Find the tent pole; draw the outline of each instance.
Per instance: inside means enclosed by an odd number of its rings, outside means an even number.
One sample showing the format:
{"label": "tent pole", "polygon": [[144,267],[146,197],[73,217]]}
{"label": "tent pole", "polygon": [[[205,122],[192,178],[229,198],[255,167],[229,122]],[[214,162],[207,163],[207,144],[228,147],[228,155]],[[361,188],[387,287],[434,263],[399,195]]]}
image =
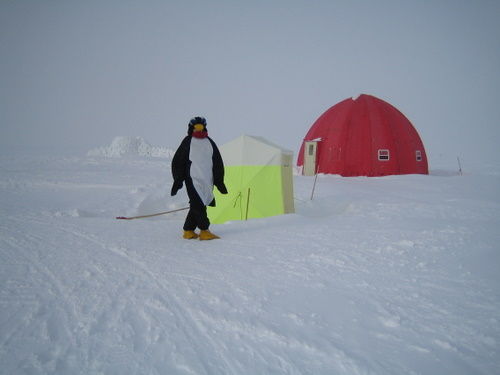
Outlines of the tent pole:
{"label": "tent pole", "polygon": [[250,188],[248,188],[247,201],[246,209],[246,213],[245,220],[248,220],[249,203],[250,197]]}
{"label": "tent pole", "polygon": [[315,188],[317,180],[317,178],[319,170],[319,163],[316,170],[315,179],[314,177],[314,182],[311,194],[310,200],[313,200],[314,192],[315,192]]}

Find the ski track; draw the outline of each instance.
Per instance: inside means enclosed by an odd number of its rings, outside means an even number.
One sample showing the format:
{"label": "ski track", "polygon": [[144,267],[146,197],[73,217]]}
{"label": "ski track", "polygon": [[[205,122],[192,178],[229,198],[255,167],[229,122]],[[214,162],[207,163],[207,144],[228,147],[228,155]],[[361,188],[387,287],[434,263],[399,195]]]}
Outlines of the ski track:
{"label": "ski track", "polygon": [[[443,203],[441,190],[450,188],[451,179],[420,186],[428,191],[421,197],[391,189],[390,197],[380,193],[387,179],[368,179],[371,190],[351,179],[335,179],[337,186],[350,194],[324,195],[330,179],[318,178],[317,199],[308,202],[309,179],[297,178],[297,214],[216,226],[223,240],[204,243],[180,239],[184,213],[139,221],[113,221],[113,209],[127,201],[129,214],[147,211],[166,198],[159,180],[145,187],[131,185],[136,168],[154,172],[160,163],[107,161],[103,167],[119,172],[115,178],[129,185],[121,190],[109,176],[107,184],[95,184],[94,162],[77,160],[56,161],[56,169],[34,177],[11,170],[0,185],[9,198],[27,197],[18,214],[9,200],[0,222],[0,364],[0,374],[251,374],[420,374],[429,373],[484,374],[500,372],[498,341],[500,337],[498,314],[500,307],[498,289],[469,264],[469,249],[490,252],[498,238],[490,234],[498,224],[498,204],[449,194]],[[91,191],[103,192],[93,201],[102,208],[71,204],[72,194],[88,197]],[[28,211],[28,204],[43,197],[60,204],[56,209],[40,203],[36,212]],[[76,162],[76,168],[90,168],[88,175],[67,177]],[[110,188],[119,196],[108,202]],[[47,169],[54,161],[40,165]]]}
{"label": "ski track", "polygon": [[[78,248],[90,248],[97,257],[99,252],[107,252],[103,263],[91,262],[92,267],[79,263],[86,268],[78,271],[88,278],[92,275],[93,283],[106,284],[109,270],[103,268],[111,266],[113,271],[123,268],[127,273],[124,284],[115,289],[110,288],[114,292],[99,298],[97,305],[105,305],[101,312],[94,307],[88,306],[80,307],[78,313],[73,312],[79,301],[75,301],[70,290],[54,277],[49,268],[42,260],[34,264],[37,271],[46,275],[49,281],[45,287],[54,297],[58,305],[74,307],[65,311],[65,316],[58,317],[59,322],[74,324],[79,320],[75,317],[85,315],[85,310],[96,319],[76,327],[89,341],[93,335],[99,335],[122,327],[123,322],[129,325],[122,336],[115,337],[121,347],[116,353],[113,346],[100,355],[101,349],[92,350],[93,345],[88,342],[72,343],[75,351],[78,347],[89,345],[91,349],[84,360],[89,363],[89,370],[108,371],[105,366],[101,368],[93,368],[93,363],[108,362],[114,369],[120,361],[116,357],[121,357],[122,362],[126,360],[126,352],[120,353],[130,345],[136,356],[137,366],[133,371],[140,373],[148,367],[151,360],[145,353],[149,347],[173,330],[171,326],[182,331],[182,335],[175,339],[186,343],[178,342],[169,350],[174,360],[162,359],[157,366],[159,373],[164,372],[170,362],[183,362],[183,350],[188,347],[189,361],[185,360],[185,364],[181,365],[186,371],[196,373],[215,373],[217,369],[210,369],[213,359],[207,358],[203,351],[192,343],[201,342],[213,342],[204,329],[197,322],[188,308],[180,303],[176,295],[176,291],[162,279],[150,272],[143,263],[127,253],[127,249],[112,243],[108,244],[94,235],[87,234],[80,229],[59,223],[56,234],[51,232],[51,236],[67,238],[68,243],[73,244]],[[30,238],[26,236],[29,242],[50,244],[50,238]],[[50,230],[53,225],[31,219],[30,225],[47,226]],[[44,357],[47,364],[51,355],[35,354],[35,358]],[[166,317],[165,321],[158,318],[157,313],[159,309]],[[57,338],[49,332],[47,341],[52,342]],[[139,300],[144,306],[129,302]],[[125,365],[122,370],[130,371],[129,365]],[[54,370],[61,368],[61,364],[55,364]],[[145,284],[153,291],[143,290]],[[176,346],[185,347],[177,351]],[[20,244],[15,250],[22,250]],[[193,358],[197,358],[197,363],[192,362]],[[49,316],[47,325],[51,324]],[[109,284],[104,289],[109,290]],[[66,282],[71,279],[65,277]],[[68,263],[66,258],[63,263]]]}

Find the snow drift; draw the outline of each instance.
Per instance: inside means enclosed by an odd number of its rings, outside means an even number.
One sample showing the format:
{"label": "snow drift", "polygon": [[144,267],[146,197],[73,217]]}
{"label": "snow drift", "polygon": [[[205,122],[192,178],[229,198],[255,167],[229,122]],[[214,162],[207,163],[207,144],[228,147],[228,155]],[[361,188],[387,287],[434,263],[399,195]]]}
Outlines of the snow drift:
{"label": "snow drift", "polygon": [[166,148],[152,145],[144,139],[140,137],[127,137],[119,136],[114,138],[109,146],[101,147],[89,151],[87,155],[90,156],[96,156],[118,158],[128,156],[155,157],[160,158],[169,158],[173,156],[174,152],[173,150]]}

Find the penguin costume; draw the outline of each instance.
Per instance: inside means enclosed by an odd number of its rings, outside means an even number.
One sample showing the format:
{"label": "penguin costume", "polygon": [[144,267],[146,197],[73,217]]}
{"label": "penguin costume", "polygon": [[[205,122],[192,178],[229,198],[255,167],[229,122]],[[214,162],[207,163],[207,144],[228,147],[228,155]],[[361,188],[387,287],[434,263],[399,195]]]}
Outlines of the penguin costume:
{"label": "penguin costume", "polygon": [[[184,232],[183,238],[190,239],[210,240],[220,238],[209,231],[210,223],[207,214],[207,206],[216,206],[213,191],[214,184],[222,194],[228,194],[224,181],[224,167],[222,158],[218,148],[213,140],[208,136],[206,119],[202,117],[195,117],[188,123],[188,134],[183,140],[175,153],[171,164],[173,180],[174,180],[170,195],[174,196],[185,182],[190,206],[183,228]],[[199,235],[195,231],[196,227],[200,229]]]}

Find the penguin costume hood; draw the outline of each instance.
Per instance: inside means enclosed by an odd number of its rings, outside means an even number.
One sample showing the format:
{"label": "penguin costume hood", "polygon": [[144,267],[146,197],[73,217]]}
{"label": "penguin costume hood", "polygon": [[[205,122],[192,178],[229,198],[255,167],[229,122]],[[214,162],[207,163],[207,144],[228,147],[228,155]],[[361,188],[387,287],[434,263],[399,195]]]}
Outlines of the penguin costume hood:
{"label": "penguin costume hood", "polygon": [[205,206],[215,206],[215,202],[213,191],[214,185],[223,194],[227,194],[227,190],[224,184],[224,167],[222,158],[219,150],[216,144],[208,135],[206,118],[201,117],[194,117],[189,121],[187,135],[183,140],[175,153],[171,164],[172,174],[174,182],[171,191],[171,195],[175,195],[185,182],[188,196],[191,204],[201,204]]}
{"label": "penguin costume hood", "polygon": [[[194,136],[197,138],[205,138],[208,136],[207,125],[206,119],[202,117],[195,117],[190,120],[190,121],[188,125],[188,135],[190,136]],[[196,125],[196,130],[195,128]]]}

